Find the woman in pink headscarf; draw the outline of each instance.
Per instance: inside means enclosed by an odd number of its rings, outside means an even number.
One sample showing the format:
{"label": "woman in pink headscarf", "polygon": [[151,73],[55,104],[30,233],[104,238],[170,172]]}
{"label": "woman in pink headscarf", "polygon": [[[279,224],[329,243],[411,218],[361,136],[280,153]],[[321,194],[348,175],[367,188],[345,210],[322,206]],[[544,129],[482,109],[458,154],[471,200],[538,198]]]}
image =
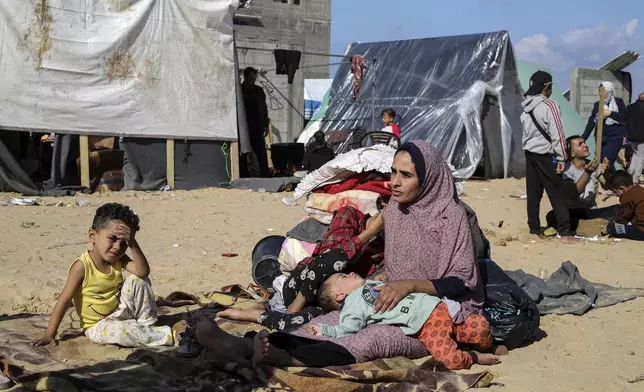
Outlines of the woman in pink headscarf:
{"label": "woman in pink headscarf", "polygon": [[422,140],[403,144],[396,154],[392,167],[392,199],[384,211],[385,235],[385,278],[390,282],[382,288],[374,310],[381,311],[392,309],[407,293],[418,292],[456,300],[461,304],[453,317],[455,323],[462,324],[472,315],[480,315],[483,307],[484,291],[476,262],[471,231],[465,211],[456,198],[452,174],[438,150]]}

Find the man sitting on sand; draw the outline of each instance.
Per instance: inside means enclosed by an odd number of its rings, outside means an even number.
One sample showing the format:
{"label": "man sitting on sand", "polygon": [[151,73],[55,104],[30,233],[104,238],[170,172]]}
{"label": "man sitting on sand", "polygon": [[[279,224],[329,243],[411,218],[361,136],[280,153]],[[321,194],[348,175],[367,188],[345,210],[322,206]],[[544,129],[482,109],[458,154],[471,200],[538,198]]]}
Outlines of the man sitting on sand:
{"label": "man sitting on sand", "polygon": [[[607,159],[600,165],[599,159],[587,160],[590,154],[589,149],[584,140],[581,136],[576,135],[566,138],[566,151],[568,158],[562,175],[565,187],[572,231],[576,233],[580,220],[604,219],[613,220],[617,211],[617,206],[597,208],[596,197],[596,190],[598,183],[603,187],[607,187],[604,175],[607,169],[608,163]],[[554,210],[545,215],[548,225],[553,230],[559,225]]]}

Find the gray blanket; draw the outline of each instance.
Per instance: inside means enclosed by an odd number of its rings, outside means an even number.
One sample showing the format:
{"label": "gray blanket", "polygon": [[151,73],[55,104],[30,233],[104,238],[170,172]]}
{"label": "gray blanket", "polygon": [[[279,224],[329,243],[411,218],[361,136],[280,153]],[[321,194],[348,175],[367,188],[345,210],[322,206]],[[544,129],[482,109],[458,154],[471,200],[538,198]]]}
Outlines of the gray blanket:
{"label": "gray blanket", "polygon": [[313,243],[321,242],[324,238],[324,236],[328,229],[328,225],[326,225],[314,219],[310,218],[301,222],[297,225],[290,231],[287,233],[287,237],[290,237],[302,241]]}
{"label": "gray blanket", "polygon": [[282,192],[288,184],[298,184],[302,179],[295,177],[277,177],[275,178],[243,178],[235,180],[221,187],[224,187],[233,189],[252,190],[257,191],[261,189],[265,190],[267,192],[273,193]]}
{"label": "gray blanket", "polygon": [[582,315],[592,308],[598,308],[610,306],[644,296],[644,289],[638,288],[617,288],[604,284],[589,282],[582,277],[577,267],[569,261],[565,261],[559,269],[552,274],[548,280],[544,281],[535,276],[528,274],[522,270],[506,272],[537,304],[541,314],[556,314],[561,315],[565,314]]}

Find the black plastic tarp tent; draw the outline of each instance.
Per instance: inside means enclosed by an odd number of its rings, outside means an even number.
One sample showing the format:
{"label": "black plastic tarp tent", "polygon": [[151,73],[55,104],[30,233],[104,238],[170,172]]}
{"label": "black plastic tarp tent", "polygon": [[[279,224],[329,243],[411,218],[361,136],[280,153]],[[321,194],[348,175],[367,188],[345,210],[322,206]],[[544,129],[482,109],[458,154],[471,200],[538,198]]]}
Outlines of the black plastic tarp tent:
{"label": "black plastic tarp tent", "polygon": [[306,135],[319,129],[325,132],[336,130],[349,131],[359,129],[375,132],[381,128],[380,113],[385,108],[391,107],[396,111],[403,141],[419,139],[427,140],[442,151],[446,160],[451,164],[456,177],[469,178],[479,169],[484,168],[484,176],[489,178],[520,177],[524,175],[525,169],[521,140],[522,134],[520,119],[522,95],[514,54],[508,32],[502,31],[490,33],[386,42],[350,44],[347,56],[364,56],[367,66],[357,99],[353,98],[354,80],[349,63],[341,65],[332,84],[328,109],[318,128],[307,129]]}

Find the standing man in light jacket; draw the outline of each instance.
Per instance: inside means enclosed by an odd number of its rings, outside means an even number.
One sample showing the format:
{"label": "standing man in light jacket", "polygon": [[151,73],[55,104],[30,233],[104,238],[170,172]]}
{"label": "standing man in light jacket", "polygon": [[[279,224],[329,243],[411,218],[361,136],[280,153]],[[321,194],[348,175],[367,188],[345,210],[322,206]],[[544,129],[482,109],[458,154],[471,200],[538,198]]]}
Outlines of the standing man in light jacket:
{"label": "standing man in light jacket", "polygon": [[565,136],[558,104],[549,99],[552,94],[552,77],[548,72],[538,71],[531,76],[529,89],[526,93],[526,98],[522,104],[524,112],[521,116],[523,131],[523,147],[526,157],[526,183],[528,223],[531,234],[541,235],[540,214],[540,203],[545,189],[553,209],[558,225],[557,230],[564,244],[575,242],[571,228],[569,213],[566,203],[563,180],[561,176],[566,159]]}
{"label": "standing man in light jacket", "polygon": [[633,150],[633,155],[629,171],[633,178],[634,185],[640,185],[640,177],[644,168],[644,93],[640,93],[637,101],[628,107],[628,112],[629,120],[627,124],[627,138],[630,142]]}

